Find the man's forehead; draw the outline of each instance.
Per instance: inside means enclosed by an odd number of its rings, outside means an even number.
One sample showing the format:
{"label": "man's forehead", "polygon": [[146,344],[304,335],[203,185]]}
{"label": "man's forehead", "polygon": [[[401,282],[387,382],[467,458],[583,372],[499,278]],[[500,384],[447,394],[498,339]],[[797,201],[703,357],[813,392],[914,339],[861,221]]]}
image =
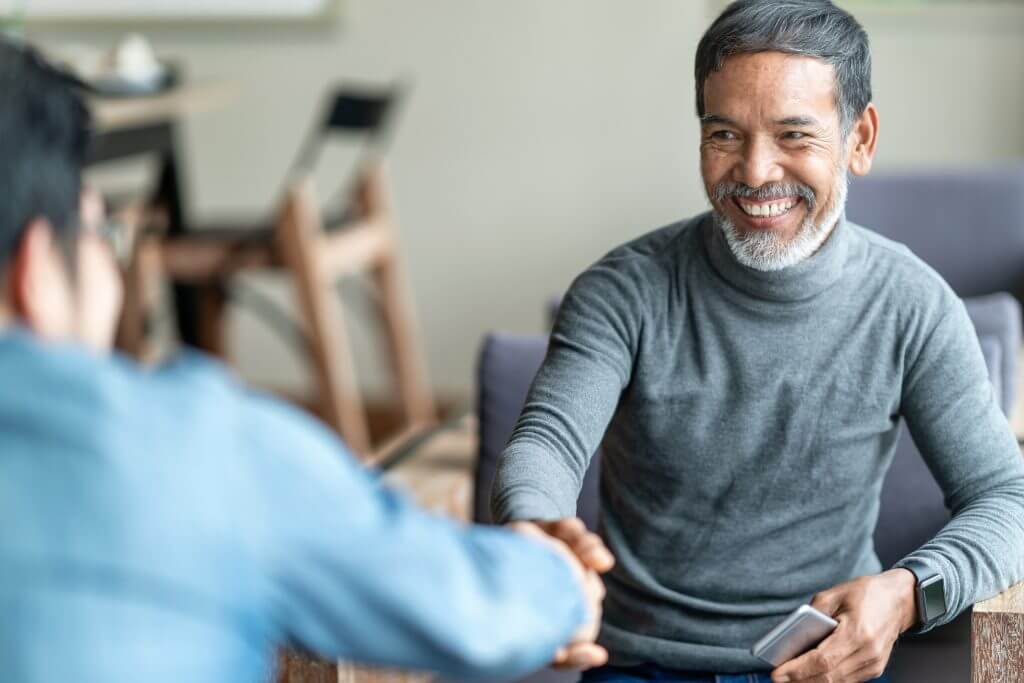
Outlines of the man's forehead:
{"label": "man's forehead", "polygon": [[[780,126],[809,127],[820,127],[825,124],[818,118],[814,116],[806,114],[795,114],[770,120],[771,123]],[[701,125],[706,125],[721,124],[735,126],[739,126],[742,124],[735,119],[727,115],[709,111],[700,118]]]}
{"label": "man's forehead", "polygon": [[763,122],[796,124],[797,119],[814,119],[803,123],[821,122],[830,119],[836,115],[835,73],[831,64],[817,58],[773,52],[759,52],[732,56],[726,59],[721,68],[708,76],[704,90],[706,114],[734,119],[755,117]]}

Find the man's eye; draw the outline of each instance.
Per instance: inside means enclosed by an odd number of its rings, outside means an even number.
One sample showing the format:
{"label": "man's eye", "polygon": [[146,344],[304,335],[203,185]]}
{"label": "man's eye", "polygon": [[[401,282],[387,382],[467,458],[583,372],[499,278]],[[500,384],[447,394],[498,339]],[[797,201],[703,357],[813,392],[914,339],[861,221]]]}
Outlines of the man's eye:
{"label": "man's eye", "polygon": [[713,139],[724,141],[731,141],[736,139],[736,137],[731,131],[725,130],[714,131],[711,135]]}
{"label": "man's eye", "polygon": [[783,137],[790,140],[799,140],[805,138],[806,134],[802,132],[798,131],[790,131],[785,133]]}

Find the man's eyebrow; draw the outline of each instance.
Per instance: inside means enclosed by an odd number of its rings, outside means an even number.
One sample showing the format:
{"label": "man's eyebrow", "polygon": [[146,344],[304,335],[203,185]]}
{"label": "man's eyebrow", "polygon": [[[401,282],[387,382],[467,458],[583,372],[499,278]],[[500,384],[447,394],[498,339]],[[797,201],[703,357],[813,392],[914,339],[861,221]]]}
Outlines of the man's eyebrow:
{"label": "man's eyebrow", "polygon": [[795,126],[814,127],[819,126],[818,121],[812,117],[804,116],[789,116],[776,121],[776,125],[787,126]]}
{"label": "man's eyebrow", "polygon": [[738,127],[737,123],[731,119],[725,116],[717,114],[705,114],[700,117],[701,126],[717,124],[726,125],[734,127]]}

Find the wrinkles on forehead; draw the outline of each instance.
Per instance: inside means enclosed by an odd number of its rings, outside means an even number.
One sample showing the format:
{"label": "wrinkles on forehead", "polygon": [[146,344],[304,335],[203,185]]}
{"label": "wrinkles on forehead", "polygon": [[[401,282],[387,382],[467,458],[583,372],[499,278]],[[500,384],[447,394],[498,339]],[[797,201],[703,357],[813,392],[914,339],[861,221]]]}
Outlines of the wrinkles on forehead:
{"label": "wrinkles on forehead", "polygon": [[721,69],[710,74],[705,84],[705,115],[701,122],[725,122],[741,130],[752,131],[776,128],[782,126],[806,126],[823,133],[835,130],[839,128],[839,113],[836,103],[836,87],[834,67],[818,59],[775,52],[734,55],[726,60]]}

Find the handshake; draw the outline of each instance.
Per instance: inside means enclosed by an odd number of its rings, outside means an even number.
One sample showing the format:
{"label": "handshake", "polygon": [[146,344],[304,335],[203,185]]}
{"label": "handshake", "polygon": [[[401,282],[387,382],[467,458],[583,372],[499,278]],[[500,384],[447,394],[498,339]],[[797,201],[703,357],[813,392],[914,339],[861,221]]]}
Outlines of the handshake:
{"label": "handshake", "polygon": [[584,593],[590,612],[590,620],[573,637],[569,643],[557,651],[552,663],[554,668],[583,670],[606,664],[608,657],[607,651],[595,643],[601,623],[602,605],[605,594],[604,584],[599,575],[608,571],[614,566],[614,557],[597,534],[589,531],[579,518],[564,518],[552,521],[522,521],[510,523],[509,528],[547,545],[563,556],[571,567]]}

